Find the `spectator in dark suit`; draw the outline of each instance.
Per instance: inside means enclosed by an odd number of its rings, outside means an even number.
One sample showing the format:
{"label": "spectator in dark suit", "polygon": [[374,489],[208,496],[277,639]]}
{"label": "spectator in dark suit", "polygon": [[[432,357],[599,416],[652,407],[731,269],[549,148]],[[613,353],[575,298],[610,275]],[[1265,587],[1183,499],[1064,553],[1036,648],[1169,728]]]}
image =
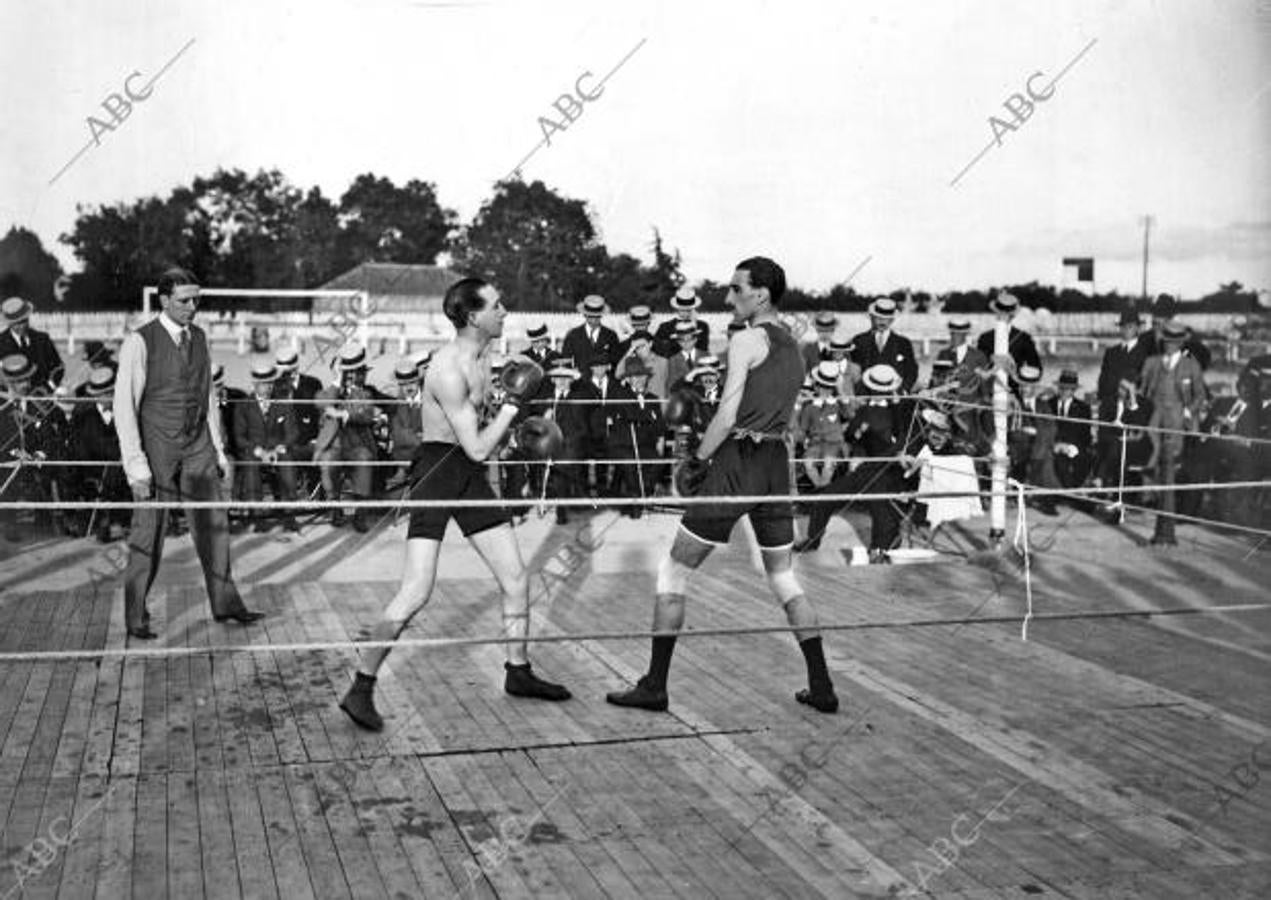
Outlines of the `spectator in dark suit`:
{"label": "spectator in dark suit", "polygon": [[[1061,487],[1055,473],[1054,452],[1056,430],[1054,393],[1040,390],[1041,370],[1026,363],[1018,368],[1016,375],[1018,398],[1012,395],[1007,438],[1011,477],[1019,482],[1050,490]],[[1054,494],[1046,494],[1038,497],[1032,504],[1038,511],[1047,516],[1057,515]]]}
{"label": "spectator in dark suit", "polygon": [[61,384],[65,369],[60,357],[49,335],[30,326],[30,317],[34,307],[29,301],[17,296],[6,299],[0,306],[0,325],[5,327],[0,333],[0,359],[15,354],[24,355],[36,368],[31,380],[32,388],[56,389]]}
{"label": "spectator in dark suit", "polygon": [[710,349],[710,331],[708,323],[697,318],[696,311],[701,306],[701,300],[691,286],[685,285],[679,288],[669,304],[676,318],[661,323],[654,333],[654,351],[663,357],[670,358],[683,350],[679,328],[680,323],[687,322],[692,324],[696,334],[695,347],[698,352],[705,353]]}
{"label": "spectator in dark suit", "polygon": [[[648,390],[651,369],[643,360],[636,358],[629,361],[625,368],[625,386],[631,395],[630,399],[617,404],[614,410],[614,426],[611,430],[614,459],[633,459],[630,465],[616,464],[613,485],[616,496],[645,498],[652,495],[663,474],[663,466],[658,462],[664,440],[665,424],[662,416],[660,399]],[[645,508],[639,504],[627,507],[627,514],[632,518],[641,518]]]}
{"label": "spectator in dark suit", "polygon": [[[589,456],[594,460],[614,459],[615,446],[615,422],[616,402],[633,399],[630,390],[611,375],[612,364],[608,356],[596,355],[591,360],[590,373],[580,388],[590,402],[587,406],[587,425]],[[597,497],[614,497],[612,465],[596,461],[594,469],[594,481]]]}
{"label": "spectator in dark suit", "polygon": [[871,330],[855,336],[851,341],[852,347],[851,360],[864,372],[876,365],[889,365],[901,375],[900,393],[909,393],[918,379],[919,371],[912,341],[893,332],[892,326],[898,313],[898,308],[894,300],[886,297],[878,297],[868,307],[871,324]]}
{"label": "spectator in dark suit", "polygon": [[1142,321],[1138,313],[1131,309],[1122,310],[1118,324],[1122,340],[1106,349],[1103,355],[1097,386],[1098,415],[1101,421],[1111,421],[1114,414],[1121,381],[1128,381],[1137,384],[1145,361],[1149,355],[1150,343],[1140,332]]}
{"label": "spectator in dark suit", "polygon": [[[342,477],[347,469],[351,477],[352,492],[355,500],[369,500],[373,487],[372,467],[368,463],[377,459],[378,454],[373,431],[379,413],[374,403],[381,395],[364,384],[368,368],[364,348],[352,346],[342,350],[338,363],[342,379],[339,387],[328,387],[319,392],[317,399],[325,402],[319,406],[322,419],[315,447],[315,458],[319,465],[325,497],[336,502],[341,498]],[[355,512],[352,523],[355,530],[365,532],[369,530],[367,508],[359,506]],[[332,527],[341,527],[344,523],[343,510],[336,508],[332,514]]]}
{"label": "spectator in dark suit", "polygon": [[697,329],[693,323],[681,320],[675,323],[675,336],[680,348],[679,352],[668,357],[667,378],[668,390],[672,391],[685,380],[689,372],[696,368],[700,359],[707,354],[697,348]]}
{"label": "spectator in dark suit", "polygon": [[646,305],[635,305],[628,310],[628,328],[625,335],[620,340],[614,353],[614,357],[619,363],[628,356],[631,348],[631,342],[633,335],[641,333],[648,333],[651,325],[651,309]]}
{"label": "spectator in dark suit", "polygon": [[416,450],[422,444],[422,410],[420,404],[420,396],[423,378],[419,363],[406,360],[398,364],[394,371],[398,403],[392,406],[389,414],[390,448],[391,458],[402,464],[388,488],[395,489],[404,484],[408,468]]}
{"label": "spectator in dark suit", "polygon": [[[297,494],[297,468],[286,464],[295,458],[294,450],[299,444],[300,432],[296,406],[275,400],[274,393],[280,374],[274,365],[266,364],[252,367],[253,396],[235,406],[234,423],[235,445],[243,450],[245,459],[241,467],[244,499],[259,502],[263,497],[263,485],[265,476],[272,476],[276,483],[276,498],[281,501],[295,501]],[[266,533],[270,528],[268,511],[256,510],[253,515],[256,533]],[[282,519],[285,530],[296,533],[299,529],[293,514],[288,512]]]}
{"label": "spectator in dark suit", "polygon": [[1057,421],[1053,455],[1055,472],[1061,486],[1069,489],[1083,486],[1092,468],[1092,412],[1089,404],[1074,395],[1079,383],[1078,374],[1075,370],[1064,369],[1057,382],[1058,396],[1056,407]]}
{"label": "spectator in dark suit", "polygon": [[685,382],[696,390],[701,398],[698,407],[700,414],[700,425],[699,432],[703,431],[718,410],[721,401],[722,379],[722,371],[719,359],[712,355],[707,354],[699,358],[696,367],[687,374]]}
{"label": "spectator in dark suit", "polygon": [[312,460],[321,418],[318,407],[313,401],[323,386],[317,377],[300,372],[298,354],[294,349],[284,348],[277,352],[274,362],[280,376],[274,386],[274,397],[279,400],[291,399],[297,401],[294,405],[300,433],[299,442],[294,451],[296,460]]}
{"label": "spectator in dark suit", "polygon": [[1123,379],[1118,386],[1117,396],[1111,403],[1106,424],[1098,428],[1098,443],[1096,484],[1108,489],[1114,499],[1102,510],[1115,525],[1124,521],[1124,509],[1120,504],[1121,493],[1127,485],[1142,485],[1143,474],[1153,452],[1153,443],[1148,433],[1142,429],[1149,424],[1153,412],[1150,402],[1138,395],[1135,382]]}
{"label": "spectator in dark suit", "polygon": [[617,333],[602,324],[603,316],[610,311],[603,297],[591,294],[578,305],[578,310],[583,316],[584,322],[567,332],[562,345],[561,355],[572,358],[582,371],[590,370],[592,358],[602,355],[608,360],[615,360],[618,343]]}
{"label": "spectator in dark suit", "polygon": [[[569,357],[556,357],[547,373],[553,387],[548,396],[533,405],[534,413],[555,422],[562,432],[564,444],[560,457],[564,462],[550,462],[547,467],[536,466],[531,469],[531,487],[535,495],[559,498],[576,498],[584,495],[586,482],[586,465],[576,461],[586,459],[589,446],[587,406],[583,402],[588,396],[579,372]],[[556,512],[557,524],[568,523],[568,509],[558,505]],[[548,472],[546,491],[543,486],[544,468]]]}
{"label": "spectator in dark suit", "polygon": [[546,323],[540,323],[527,329],[526,336],[531,345],[523,352],[525,356],[533,360],[541,367],[546,368],[554,354],[550,346],[551,337]]}
{"label": "spectator in dark suit", "polygon": [[[83,502],[128,502],[131,496],[122,467],[122,459],[112,410],[116,369],[99,366],[90,370],[88,380],[76,388],[76,395],[89,402],[76,403],[69,420],[68,457],[78,460],[100,462],[102,467],[76,467],[69,472],[73,499]],[[132,514],[126,508],[89,511],[80,519],[85,537],[95,529],[98,542],[107,543],[128,527]]]}
{"label": "spectator in dark suit", "polygon": [[838,318],[831,311],[821,311],[816,314],[813,323],[817,337],[816,341],[802,344],[800,350],[803,360],[806,373],[811,374],[821,361],[829,361],[832,357],[832,350],[831,345],[838,327]]}
{"label": "spectator in dark suit", "polygon": [[956,317],[949,320],[948,325],[950,344],[937,353],[937,360],[950,360],[952,371],[949,376],[959,381],[969,383],[974,379],[980,379],[980,373],[989,368],[989,357],[981,350],[969,343],[970,321],[964,317]]}
{"label": "spectator in dark suit", "polygon": [[[0,381],[5,389],[0,399],[0,461],[42,465],[22,465],[15,472],[0,468],[0,484],[8,484],[4,499],[29,502],[57,502],[61,488],[56,469],[41,464],[65,458],[67,430],[64,413],[53,403],[49,389],[35,384],[36,368],[32,361],[18,352],[0,359]],[[34,508],[0,512],[7,541],[17,542],[30,533],[37,520]],[[59,511],[52,517],[59,531],[64,527]]]}
{"label": "spectator in dark suit", "polygon": [[[1010,324],[1008,334],[1008,352],[1013,368],[1017,370],[1022,366],[1027,365],[1041,372],[1043,368],[1039,353],[1030,334]],[[1019,311],[1019,299],[1008,293],[1002,292],[989,301],[990,309],[995,313],[999,322],[1010,323]],[[994,359],[995,329],[989,329],[980,335],[976,345],[989,361],[999,362]]]}

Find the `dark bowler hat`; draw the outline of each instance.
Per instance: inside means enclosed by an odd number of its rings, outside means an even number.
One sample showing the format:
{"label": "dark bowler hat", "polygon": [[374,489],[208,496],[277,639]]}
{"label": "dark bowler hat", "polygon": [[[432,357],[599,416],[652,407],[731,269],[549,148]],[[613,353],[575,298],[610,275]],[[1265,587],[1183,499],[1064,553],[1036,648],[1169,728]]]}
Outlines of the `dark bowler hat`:
{"label": "dark bowler hat", "polygon": [[612,365],[612,361],[607,350],[601,349],[592,355],[589,364],[589,368],[604,366],[608,367]]}
{"label": "dark bowler hat", "polygon": [[1152,310],[1152,314],[1155,318],[1164,319],[1172,318],[1177,312],[1178,301],[1171,295],[1167,294],[1160,294],[1153,303]]}
{"label": "dark bowler hat", "polygon": [[85,385],[84,390],[86,396],[101,398],[113,395],[116,381],[116,374],[114,369],[106,366],[100,366],[90,370],[88,381]]}
{"label": "dark bowler hat", "polygon": [[37,372],[37,366],[26,355],[19,353],[7,356],[0,360],[0,375],[4,380],[13,382],[29,380]]}
{"label": "dark bowler hat", "polygon": [[1063,369],[1058,379],[1058,384],[1061,386],[1077,388],[1079,382],[1079,377],[1077,372],[1072,369]]}
{"label": "dark bowler hat", "polygon": [[948,322],[948,328],[950,332],[957,333],[969,333],[971,326],[970,320],[964,317],[951,318]]}
{"label": "dark bowler hat", "polygon": [[1138,312],[1133,309],[1126,309],[1121,312],[1118,322],[1118,327],[1129,325],[1142,325],[1142,320]]}

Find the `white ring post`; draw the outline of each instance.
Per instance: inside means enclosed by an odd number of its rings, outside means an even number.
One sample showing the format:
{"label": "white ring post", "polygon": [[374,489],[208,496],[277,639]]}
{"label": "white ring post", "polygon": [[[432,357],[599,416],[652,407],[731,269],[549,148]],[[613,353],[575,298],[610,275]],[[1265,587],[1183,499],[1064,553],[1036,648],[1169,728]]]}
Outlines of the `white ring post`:
{"label": "white ring post", "polygon": [[[1004,538],[1006,515],[1006,483],[1009,463],[1007,445],[1008,380],[1006,370],[999,366],[994,370],[993,404],[994,426],[992,477],[990,512],[990,538]],[[994,327],[994,355],[999,358],[1009,352],[1009,323],[999,320]]]}

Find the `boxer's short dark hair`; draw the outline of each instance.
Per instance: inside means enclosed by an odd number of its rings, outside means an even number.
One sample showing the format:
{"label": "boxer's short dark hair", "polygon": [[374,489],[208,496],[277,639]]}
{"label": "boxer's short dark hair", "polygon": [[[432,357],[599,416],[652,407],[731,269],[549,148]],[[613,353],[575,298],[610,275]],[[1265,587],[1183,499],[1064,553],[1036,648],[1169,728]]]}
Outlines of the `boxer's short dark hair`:
{"label": "boxer's short dark hair", "polygon": [[490,283],[478,277],[465,277],[456,282],[448,288],[443,300],[443,311],[447,319],[458,329],[467,328],[469,315],[484,308],[486,300],[479,292]]}
{"label": "boxer's short dark hair", "polygon": [[785,273],[781,266],[769,258],[760,256],[745,259],[735,267],[739,270],[748,271],[751,288],[767,288],[773,306],[778,305],[786,291],[787,285]]}

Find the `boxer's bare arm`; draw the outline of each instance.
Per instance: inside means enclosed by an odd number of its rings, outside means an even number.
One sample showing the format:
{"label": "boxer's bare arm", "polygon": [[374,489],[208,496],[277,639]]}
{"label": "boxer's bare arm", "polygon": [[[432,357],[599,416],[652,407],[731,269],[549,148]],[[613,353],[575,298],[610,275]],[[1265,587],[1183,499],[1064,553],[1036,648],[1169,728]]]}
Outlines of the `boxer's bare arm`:
{"label": "boxer's bare arm", "polygon": [[468,377],[460,366],[429,372],[428,390],[438,405],[454,435],[455,440],[472,460],[482,463],[493,454],[502,441],[517,412],[514,406],[503,406],[496,417],[484,428],[480,428],[478,410],[471,398],[471,388]]}

